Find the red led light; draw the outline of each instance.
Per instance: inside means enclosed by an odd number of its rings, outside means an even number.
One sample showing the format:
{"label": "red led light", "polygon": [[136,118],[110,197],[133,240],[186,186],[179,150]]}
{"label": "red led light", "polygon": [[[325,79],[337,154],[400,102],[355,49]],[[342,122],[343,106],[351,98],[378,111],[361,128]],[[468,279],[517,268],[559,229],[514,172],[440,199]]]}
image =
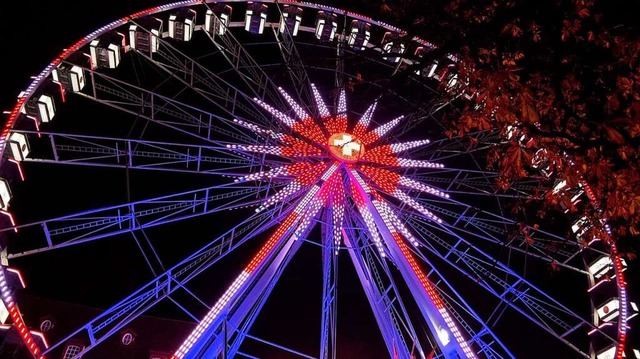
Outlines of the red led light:
{"label": "red led light", "polygon": [[293,131],[300,134],[305,137],[313,141],[318,144],[324,144],[326,141],[326,136],[321,129],[310,117],[301,121],[295,123],[292,127]]}
{"label": "red led light", "polygon": [[384,191],[389,193],[393,193],[396,189],[401,178],[400,174],[390,171],[370,166],[363,165],[360,169],[361,172],[367,176],[379,187]]}

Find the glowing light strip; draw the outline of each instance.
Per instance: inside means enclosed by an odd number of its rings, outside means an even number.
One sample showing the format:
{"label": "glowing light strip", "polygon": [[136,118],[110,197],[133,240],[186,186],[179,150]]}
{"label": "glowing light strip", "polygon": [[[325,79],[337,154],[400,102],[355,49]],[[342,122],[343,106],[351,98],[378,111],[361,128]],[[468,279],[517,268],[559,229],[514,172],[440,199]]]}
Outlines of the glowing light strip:
{"label": "glowing light strip", "polygon": [[22,287],[22,288],[26,288],[26,282],[25,282],[21,272],[18,269],[6,267],[7,272],[11,272],[17,275],[19,280]]}
{"label": "glowing light strip", "polygon": [[[624,353],[626,345],[627,333],[628,307],[628,301],[626,287],[627,284],[624,278],[624,266],[614,241],[611,237],[612,236],[609,224],[605,222],[604,226],[605,232],[611,247],[611,255],[616,274],[615,278],[618,290],[619,309],[618,330],[619,335],[615,355],[616,359],[620,359],[624,358]],[[596,200],[595,194],[586,181],[581,181],[581,183],[586,190],[587,195],[590,200],[595,202]]]}
{"label": "glowing light strip", "polygon": [[[367,207],[362,205],[358,205],[357,207],[366,225],[370,235],[381,257],[387,257],[383,247],[381,238],[379,234],[372,214]],[[359,196],[359,194],[354,194],[354,196]]]}
{"label": "glowing light strip", "polygon": [[404,119],[404,116],[400,116],[380,126],[372,131],[380,137],[382,137],[383,136],[392,129]]}
{"label": "glowing light strip", "polygon": [[430,143],[430,141],[428,140],[418,140],[414,141],[411,141],[402,143],[390,144],[389,146],[391,150],[391,152],[395,154],[400,153],[407,150],[425,145]]}
{"label": "glowing light strip", "polygon": [[246,281],[250,274],[247,270],[243,270],[240,275],[236,278],[232,284],[218,300],[211,310],[207,314],[198,324],[194,330],[190,334],[171,358],[183,358],[186,353],[190,350],[195,342],[201,337],[204,332],[213,322],[233,296],[237,293],[239,289]]}
{"label": "glowing light strip", "polygon": [[300,224],[293,234],[293,240],[298,240],[308,228],[314,218],[323,206],[325,206],[330,196],[334,189],[336,181],[335,175],[338,165],[334,163],[322,176],[321,179],[322,183],[318,189],[318,185],[314,186],[316,194],[314,194],[309,203],[303,216]]}
{"label": "glowing light strip", "polygon": [[447,326],[468,359],[474,359],[478,357],[475,355],[462,335],[456,324],[448,312],[440,296],[430,281],[424,273],[400,235],[394,232],[393,237],[401,252],[414,274],[420,282],[425,290],[427,295],[434,305]]}
{"label": "glowing light strip", "polygon": [[398,166],[402,167],[423,168],[444,168],[443,164],[436,163],[424,160],[418,160],[403,158],[397,158]]}
{"label": "glowing light strip", "polygon": [[[334,243],[338,248],[342,242],[342,230],[344,222],[345,212],[345,194],[344,187],[342,183],[338,183],[334,190],[332,192],[332,218]],[[338,249],[336,249],[335,254],[338,254]]]}
{"label": "glowing light strip", "polygon": [[11,225],[13,228],[14,232],[18,233],[18,227],[17,229],[16,224],[14,216],[8,211],[4,210],[0,210],[0,214],[4,215],[9,218]]}
{"label": "glowing light strip", "polygon": [[9,313],[9,315],[21,338],[27,348],[34,358],[41,359],[45,358],[33,337],[32,333],[28,329],[14,300],[10,289],[7,280],[4,267],[0,265],[0,298],[4,303]]}
{"label": "glowing light strip", "polygon": [[[223,309],[236,294],[252,273],[260,266],[282,238],[287,231],[298,219],[322,187],[316,184],[309,191],[297,205],[293,212],[289,215],[271,236],[236,279],[205,317],[190,334],[175,353],[171,357],[171,359],[181,359],[190,350],[195,342],[201,337],[204,332],[214,321]],[[338,166],[334,165],[329,167],[321,177],[323,179],[328,179],[336,170]]]}
{"label": "glowing light strip", "polygon": [[317,144],[324,146],[327,142],[327,137],[319,126],[315,123],[313,119],[309,117],[302,121],[295,124],[292,128],[294,131],[302,135],[311,140]]}
{"label": "glowing light strip", "polygon": [[[381,257],[387,257],[382,243],[382,240],[378,232],[376,224],[372,213],[370,212],[355,183],[352,180],[350,183],[351,193],[357,208],[366,225],[370,236]],[[357,174],[353,169],[350,173],[356,178],[357,185],[362,187],[366,192],[367,185],[358,177],[355,177]]]}
{"label": "glowing light strip", "polygon": [[278,87],[278,90],[288,103],[296,114],[298,118],[298,119],[303,120],[311,117],[310,116],[282,87]]}
{"label": "glowing light strip", "polygon": [[255,212],[258,213],[279,202],[283,201],[287,199],[298,192],[303,188],[302,184],[296,181],[292,181],[292,182],[288,184],[274,195],[266,199],[259,207],[255,209]]}
{"label": "glowing light strip", "polygon": [[392,209],[389,204],[384,201],[378,200],[371,201],[380,214],[383,220],[389,229],[392,234],[398,231],[415,246],[419,246],[419,242],[408,230],[396,215]]}
{"label": "glowing light strip", "polygon": [[619,334],[618,343],[616,351],[616,358],[620,359],[624,358],[624,353],[626,345],[628,312],[628,300],[626,290],[626,283],[623,272],[624,268],[615,244],[611,241],[611,243],[613,262],[616,269],[616,280],[618,288],[619,297],[618,299],[621,304],[619,307],[619,313],[618,330]]}
{"label": "glowing light strip", "polygon": [[278,110],[261,100],[257,98],[253,98],[253,100],[257,103],[276,118],[278,120],[283,123],[289,127],[291,127],[297,122],[292,118],[290,117]]}
{"label": "glowing light strip", "polygon": [[278,133],[274,131],[262,128],[259,126],[242,120],[236,119],[232,120],[241,126],[251,130],[255,133],[260,134],[265,134],[275,139],[282,140],[284,139],[285,135],[281,133]]}
{"label": "glowing light strip", "polygon": [[440,190],[407,177],[401,176],[399,182],[400,185],[421,191],[422,192],[430,194],[447,199],[451,197],[446,193]]}
{"label": "glowing light strip", "polygon": [[235,182],[242,182],[251,181],[274,178],[281,175],[285,175],[289,174],[288,169],[289,165],[285,165],[280,167],[274,168],[270,170],[257,172],[244,176],[238,178],[233,181]]}
{"label": "glowing light strip", "polygon": [[[370,187],[367,183],[365,183],[361,176],[360,177],[359,173],[354,170],[351,170],[350,173],[352,176],[356,181],[361,188],[366,192],[364,193],[371,193],[372,191]],[[363,199],[359,196],[356,197],[361,200]]]}
{"label": "glowing light strip", "polygon": [[314,165],[310,163],[304,162],[299,163],[289,164],[274,168],[270,170],[257,172],[244,176],[238,178],[233,181],[236,182],[242,182],[247,181],[258,180],[268,178],[274,178],[279,176],[298,175],[302,175],[305,171],[309,171]]}
{"label": "glowing light strip", "polygon": [[344,87],[340,91],[337,112],[335,118],[328,122],[326,126],[330,133],[346,132],[348,127],[347,110],[346,97],[346,93]]}
{"label": "glowing light strip", "polygon": [[398,189],[392,193],[392,197],[393,196],[408,205],[427,217],[428,218],[438,223],[443,223],[443,221],[434,214],[420,204],[401,190]]}
{"label": "glowing light strip", "polygon": [[315,85],[316,84],[311,84],[312,90],[316,104],[319,113],[322,118],[325,118],[331,116],[324,101],[320,95],[320,94]]}
{"label": "glowing light strip", "polygon": [[347,109],[346,100],[346,92],[344,88],[343,87],[340,91],[338,105],[337,114],[338,116],[346,114]]}
{"label": "glowing light strip", "polygon": [[292,239],[295,241],[299,239],[306,231],[310,225],[313,219],[324,205],[325,203],[323,193],[327,191],[322,191],[322,187],[321,190],[310,202],[309,206],[307,210],[300,221],[300,223],[292,235]]}
{"label": "glowing light strip", "polygon": [[397,187],[399,183],[400,178],[400,174],[377,167],[363,165],[360,167],[360,171],[379,187],[382,191],[389,192],[393,192]]}
{"label": "glowing light strip", "polygon": [[373,114],[377,106],[377,101],[374,101],[365,112],[355,126],[353,131],[355,136],[362,136],[366,131],[368,127],[371,120]]}
{"label": "glowing light strip", "polygon": [[282,156],[284,151],[284,146],[278,146],[256,145],[246,145],[226,144],[226,148],[234,150],[238,150],[250,152],[260,153],[267,154],[278,155]]}
{"label": "glowing light strip", "polygon": [[21,180],[23,181],[25,180],[25,176],[20,161],[17,160],[13,158],[8,158],[8,162],[10,162],[16,164],[19,174]]}

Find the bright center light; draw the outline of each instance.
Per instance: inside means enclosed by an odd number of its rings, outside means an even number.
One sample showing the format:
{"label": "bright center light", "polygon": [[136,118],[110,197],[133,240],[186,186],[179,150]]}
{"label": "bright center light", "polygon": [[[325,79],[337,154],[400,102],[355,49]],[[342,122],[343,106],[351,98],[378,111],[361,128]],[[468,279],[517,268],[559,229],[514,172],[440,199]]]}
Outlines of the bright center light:
{"label": "bright center light", "polygon": [[333,156],[342,161],[353,162],[359,160],[364,153],[364,145],[352,135],[348,133],[338,133],[333,135],[329,139],[329,149]]}

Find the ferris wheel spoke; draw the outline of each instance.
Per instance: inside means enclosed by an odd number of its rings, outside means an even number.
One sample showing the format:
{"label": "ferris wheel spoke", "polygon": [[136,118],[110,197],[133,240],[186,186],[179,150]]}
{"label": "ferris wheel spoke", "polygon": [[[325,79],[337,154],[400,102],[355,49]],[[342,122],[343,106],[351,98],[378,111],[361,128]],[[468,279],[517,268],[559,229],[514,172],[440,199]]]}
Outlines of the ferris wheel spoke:
{"label": "ferris wheel spoke", "polygon": [[203,99],[215,105],[219,111],[226,113],[232,118],[249,118],[261,121],[266,124],[277,125],[265,113],[259,110],[252,101],[253,96],[248,95],[236,86],[213,72],[199,61],[182,52],[166,40],[159,39],[160,45],[158,51],[151,56],[139,52],[135,54],[155,66],[173,79],[180,83],[186,88],[192,90]]}
{"label": "ferris wheel spoke", "polygon": [[[237,354],[244,340],[249,336],[248,332],[255,321],[269,296],[289,262],[303,243],[303,240],[309,232],[314,223],[310,217],[308,222],[303,219],[289,239],[273,255],[274,258],[268,266],[267,273],[256,277],[249,285],[251,288],[245,291],[244,299],[235,304],[229,308],[225,321],[228,325],[236,330],[236,335],[227,336],[226,340],[231,342],[226,354],[233,357]],[[218,330],[214,336],[222,339],[224,334],[222,330]],[[220,352],[224,346],[219,346],[215,349],[215,344],[212,346],[215,353]],[[209,350],[204,357],[208,357],[213,353]],[[293,349],[282,347],[288,351],[293,351]],[[194,353],[190,352],[188,356],[192,357]],[[202,356],[196,356],[193,358],[198,358]]]}
{"label": "ferris wheel spoke", "polygon": [[531,196],[538,187],[535,180],[527,179],[515,183],[508,189],[504,191],[497,189],[495,182],[499,174],[495,172],[454,168],[447,167],[430,169],[427,173],[416,173],[410,177],[421,182],[433,184],[440,187],[444,191],[452,196],[456,197],[456,194],[472,196],[479,196],[497,198],[504,198],[519,199]]}
{"label": "ferris wheel spoke", "polygon": [[220,50],[230,66],[236,71],[239,76],[250,90],[254,96],[263,101],[268,101],[278,109],[283,111],[288,108],[286,104],[278,94],[277,87],[269,75],[265,73],[261,66],[238,40],[235,36],[232,31],[226,31],[224,35],[218,36],[211,36],[207,34],[215,46]]}
{"label": "ferris wheel spoke", "polygon": [[3,229],[3,231],[13,230],[33,232],[34,243],[31,249],[9,254],[8,259],[26,256],[112,237],[117,235],[209,214],[253,204],[257,206],[260,202],[254,198],[261,192],[266,192],[267,188],[245,187],[239,187],[231,183],[138,201],[110,207],[89,210],[56,218],[19,225],[15,227]]}
{"label": "ferris wheel spoke", "polygon": [[[232,285],[228,288],[175,352],[174,358],[190,358],[215,357],[226,351],[233,357],[245,337],[244,333],[250,328],[285,266],[302,243],[302,237],[306,236],[315,222],[315,218],[330,196],[330,191],[337,179],[335,173],[338,166],[331,166],[295,204],[291,211],[236,278]],[[224,323],[228,323],[233,328],[239,328],[237,336],[229,338],[224,334]],[[227,348],[228,340],[233,343]]]}
{"label": "ferris wheel spoke", "polygon": [[329,358],[335,358],[336,353],[337,335],[337,320],[338,316],[337,309],[338,259],[337,255],[341,241],[341,226],[344,222],[344,213],[338,209],[338,213],[334,213],[334,206],[339,207],[335,205],[327,208],[323,214],[323,220],[326,225],[321,225],[322,243],[322,296],[320,348],[320,358],[324,359]]}
{"label": "ferris wheel spoke", "polygon": [[[500,245],[509,245],[516,244],[526,249],[532,247],[561,264],[570,267],[569,263],[582,248],[578,242],[556,234],[541,226],[521,226],[515,219],[505,217],[501,211],[500,198],[496,200],[493,210],[488,206],[482,209],[451,197],[445,200],[416,197],[416,201],[429,211],[436,213],[447,219],[446,223],[461,230],[468,230],[469,225],[475,229],[470,232],[476,231],[478,238]],[[411,216],[420,217],[415,212]]]}
{"label": "ferris wheel spoke", "polygon": [[381,334],[385,340],[386,346],[390,356],[397,355],[401,357],[410,357],[415,349],[424,358],[424,352],[412,322],[407,313],[403,302],[391,277],[387,277],[388,271],[378,253],[372,244],[373,240],[368,236],[366,231],[357,231],[346,228],[343,232],[343,239],[370,306],[373,312]]}
{"label": "ferris wheel spoke", "polygon": [[[451,161],[463,157],[471,157],[474,155],[481,155],[504,140],[494,131],[477,131],[466,135],[465,137],[455,137],[436,140],[431,141],[430,144],[419,149],[412,151],[412,155],[434,161]],[[486,167],[481,166],[477,166],[476,169],[481,170]]]}
{"label": "ferris wheel spoke", "polygon": [[441,297],[447,309],[468,335],[470,343],[475,343],[479,348],[478,352],[485,354],[487,358],[514,358],[514,356],[483,318],[467,302],[434,264],[419,250],[413,249],[412,251],[414,255],[427,265],[429,269],[427,275]]}
{"label": "ferris wheel spoke", "polygon": [[[90,89],[72,93],[84,98],[89,99],[131,115],[165,127],[198,139],[209,142],[213,142],[213,134],[220,134],[237,141],[250,142],[254,139],[245,133],[237,131],[237,127],[232,125],[232,121],[213,112],[207,111],[178,99],[174,95],[166,96],[156,91],[143,88],[128,82],[88,68],[82,68],[91,78]],[[233,104],[234,98],[223,98],[221,106],[231,114],[237,114],[233,106],[227,106],[224,104]]]}
{"label": "ferris wheel spoke", "polygon": [[285,215],[269,212],[264,212],[250,217],[233,227],[166,271],[161,274],[110,308],[106,310],[59,341],[50,345],[44,353],[45,355],[62,346],[70,339],[82,335],[87,335],[91,340],[78,355],[82,355],[113,335],[117,333],[129,323],[175,293],[184,289],[187,283],[250,239],[255,237],[272,227],[274,220],[281,219]]}
{"label": "ferris wheel spoke", "polygon": [[[512,308],[584,357],[589,356],[569,339],[572,333],[580,329],[599,331],[592,323],[551,296],[517,273],[497,259],[479,249],[460,236],[445,228],[426,225],[410,219],[409,224],[422,239],[423,247],[456,269],[463,275],[494,296],[500,304]],[[442,237],[452,236],[451,243]],[[616,341],[602,332],[610,341]]]}
{"label": "ferris wheel spoke", "polygon": [[[418,201],[422,206],[443,218],[443,224],[454,230],[464,234],[477,241],[494,247],[512,250],[542,261],[556,265],[581,273],[586,273],[582,265],[577,263],[574,265],[570,263],[577,253],[582,249],[579,243],[536,229],[531,228],[529,237],[522,235],[516,222],[496,214],[484,211],[479,211],[474,207],[459,203],[452,207],[450,202]],[[406,215],[425,223],[430,219],[413,212]]]}
{"label": "ferris wheel spoke", "polygon": [[135,231],[131,231],[130,233],[136,243],[137,246],[144,258],[153,276],[156,277],[162,272],[166,271],[165,266],[156,249],[152,242],[148,236],[145,230],[139,230],[141,237]]}
{"label": "ferris wheel spoke", "polygon": [[[413,248],[407,246],[408,251],[404,256],[414,256],[418,258],[428,265],[429,270],[425,274],[431,287],[436,289],[438,293],[431,293],[429,297],[438,298],[440,299],[433,299],[443,304],[442,309],[448,312],[462,328],[468,336],[462,337],[467,339],[468,343],[476,343],[479,348],[478,353],[485,353],[489,358],[496,357],[502,358],[514,356],[504,346],[492,331],[480,317],[462,298],[440,273],[438,269],[417,249],[420,244],[399,218],[397,214],[387,202],[381,201],[374,202],[389,229],[405,237],[410,242],[414,244]],[[438,334],[438,338],[441,342],[443,333],[437,331],[433,334]],[[442,282],[449,291],[446,292],[442,290]],[[460,314],[462,313],[466,314],[466,319]],[[454,295],[457,299],[452,298]]]}
{"label": "ferris wheel spoke", "polygon": [[300,25],[302,9],[293,5],[282,5],[276,1],[276,5],[281,20],[277,28],[273,25],[274,36],[277,40],[284,63],[286,65],[292,84],[293,89],[296,93],[300,103],[304,106],[306,110],[317,118],[318,114],[315,107],[307,104],[314,104],[314,99],[311,89],[311,82],[305,68],[293,37],[297,35],[297,27]]}
{"label": "ferris wheel spoke", "polygon": [[177,172],[211,174],[222,175],[241,170],[252,166],[256,162],[246,157],[237,155],[224,146],[214,144],[206,145],[200,145],[109,137],[71,134],[42,131],[26,131],[18,130],[13,132],[26,136],[31,144],[40,141],[45,145],[49,147],[47,151],[42,150],[25,158],[24,162],[65,164],[70,165],[138,169]]}

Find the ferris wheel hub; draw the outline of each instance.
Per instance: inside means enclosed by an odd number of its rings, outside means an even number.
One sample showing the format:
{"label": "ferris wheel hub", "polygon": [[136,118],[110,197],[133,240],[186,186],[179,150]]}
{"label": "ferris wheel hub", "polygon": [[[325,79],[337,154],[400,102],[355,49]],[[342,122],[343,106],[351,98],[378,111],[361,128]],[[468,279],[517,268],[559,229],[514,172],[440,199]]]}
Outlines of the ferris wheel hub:
{"label": "ferris wheel hub", "polygon": [[329,139],[328,144],[329,149],[332,155],[340,161],[349,162],[357,162],[364,154],[364,145],[353,135],[345,132],[332,135]]}

